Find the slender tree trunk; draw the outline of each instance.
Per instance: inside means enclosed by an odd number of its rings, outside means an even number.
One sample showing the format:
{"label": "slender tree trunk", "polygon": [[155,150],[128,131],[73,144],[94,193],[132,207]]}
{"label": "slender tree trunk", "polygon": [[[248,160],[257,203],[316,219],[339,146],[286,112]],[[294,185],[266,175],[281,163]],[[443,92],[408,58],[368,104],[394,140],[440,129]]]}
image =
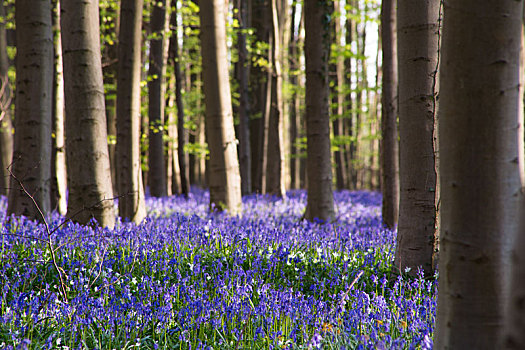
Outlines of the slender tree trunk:
{"label": "slender tree trunk", "polygon": [[[169,184],[168,190],[172,195],[181,194],[181,186],[180,182],[181,178],[178,156],[178,138],[176,121],[177,117],[175,113],[176,106],[175,99],[175,94],[171,93],[170,92],[168,100],[168,136],[169,134],[168,143],[168,155],[167,170],[169,175],[171,172],[171,181]],[[175,77],[173,73],[170,78],[168,90],[172,92],[175,91]],[[187,178],[189,182],[189,177],[187,177]]]}
{"label": "slender tree trunk", "polygon": [[154,37],[150,42],[148,93],[149,102],[148,107],[149,122],[150,126],[149,133],[149,164],[150,192],[152,196],[157,197],[167,196],[166,173],[164,154],[164,134],[165,124],[164,120],[165,92],[165,83],[167,52],[167,38],[165,34],[167,30],[169,16],[166,9],[170,6],[170,0],[158,0],[152,3],[152,14],[150,24],[151,30]]}
{"label": "slender tree trunk", "polygon": [[305,0],[305,24],[306,34],[305,47],[306,69],[306,119],[307,141],[307,181],[308,197],[305,217],[311,221],[315,219],[330,220],[334,217],[334,211],[332,186],[330,139],[329,101],[328,62],[330,45],[329,34],[329,23],[324,22],[330,17],[330,9],[325,3],[314,0]]}
{"label": "slender tree trunk", "polygon": [[[265,119],[267,106],[268,74],[266,68],[262,65],[257,63],[251,66],[250,75],[250,85],[251,89],[250,93],[251,111],[250,129],[252,158],[252,187],[254,192],[261,193],[266,189],[263,185],[263,174],[266,170],[264,146],[265,138]],[[270,4],[268,0],[252,0],[252,25],[255,31],[256,47],[258,43],[266,43],[270,48],[270,28],[271,20],[269,8]],[[252,62],[259,62],[258,58],[270,61],[271,50],[266,54],[257,54]]]}
{"label": "slender tree trunk", "polygon": [[101,35],[112,39],[112,41],[105,41],[102,53],[103,69],[103,78],[106,89],[105,94],[106,116],[108,140],[108,148],[110,161],[111,173],[114,194],[118,195],[117,182],[117,170],[115,153],[116,147],[116,82],[118,59],[118,52],[117,43],[118,39],[120,22],[119,17],[120,0],[117,0],[115,7],[109,6],[105,10],[110,12],[110,17],[113,23],[108,23],[104,26],[105,30]]}
{"label": "slender tree trunk", "polygon": [[297,146],[300,115],[299,111],[298,84],[298,73],[299,61],[297,43],[299,34],[296,35],[296,23],[295,18],[299,7],[298,6],[297,1],[293,1],[291,10],[290,35],[288,52],[289,64],[289,80],[292,87],[292,94],[290,100],[290,115],[289,113],[290,121],[289,137],[290,141],[290,166],[291,188],[296,189],[300,187],[299,170],[299,163],[300,159],[298,155],[298,150]]}
{"label": "slender tree trunk", "polygon": [[399,212],[399,148],[397,126],[397,44],[396,9],[396,0],[383,0],[381,12],[382,61],[383,78],[382,83],[382,117],[381,121],[382,139],[381,155],[382,167],[382,187],[383,201],[382,212],[383,222],[388,228],[392,229],[397,225]]}
{"label": "slender tree trunk", "polygon": [[170,43],[170,52],[174,69],[175,81],[175,97],[177,112],[177,162],[179,169],[179,173],[180,177],[179,181],[181,194],[187,197],[189,193],[190,189],[189,164],[189,154],[184,150],[189,141],[189,133],[185,126],[185,117],[182,93],[182,76],[180,68],[180,57],[177,36],[176,34],[178,30],[176,6],[175,5],[171,17],[172,33],[174,33],[171,38]]}
{"label": "slender tree trunk", "polygon": [[523,2],[513,2],[461,0],[452,4],[444,3],[444,15],[439,127],[440,131],[441,221],[438,306],[435,349],[500,349],[505,309],[517,318],[511,318],[509,333],[505,338],[505,345],[512,349],[524,349],[523,275],[516,269],[511,301],[505,308],[508,298],[508,274],[510,261],[523,262],[523,253],[519,246],[511,243],[513,234],[517,232],[519,219],[518,203],[521,198],[521,182],[523,149],[520,56]]}
{"label": "slender tree trunk", "polygon": [[226,210],[232,215],[240,214],[242,207],[239,168],[234,131],[227,58],[225,14],[224,3],[220,0],[214,0],[206,2],[201,2],[200,12],[203,72],[203,82],[206,110],[206,132],[210,153],[210,171],[209,175],[210,205],[211,209]]}
{"label": "slender tree trunk", "polygon": [[[337,55],[335,63],[331,65],[330,69],[335,82],[331,92],[334,105],[332,109],[334,114],[332,123],[334,138],[339,139],[343,134],[343,118],[344,96],[343,91],[344,69],[344,63],[343,56],[337,52]],[[336,149],[333,153],[335,163],[336,181],[336,185],[339,190],[345,189],[347,183],[346,174],[346,169],[344,157],[344,145],[341,141]],[[334,3],[334,11],[336,14],[332,26],[334,41],[338,50],[341,46],[340,0],[336,0]]]}
{"label": "slender tree trunk", "polygon": [[13,152],[13,134],[11,105],[12,95],[8,77],[8,71],[10,64],[7,51],[6,11],[3,3],[0,3],[0,16],[3,20],[0,24],[0,112],[0,176],[2,176],[0,183],[0,195],[7,195],[9,191],[10,175],[7,169],[11,164]]}
{"label": "slender tree trunk", "polygon": [[64,110],[65,106],[64,91],[63,61],[62,56],[62,44],[60,34],[60,5],[58,0],[53,2],[54,9],[53,13],[54,39],[55,68],[54,83],[53,106],[53,146],[52,183],[51,208],[55,209],[62,215],[67,214],[67,200],[66,196],[67,186],[66,156],[65,151],[65,119]]}
{"label": "slender tree trunk", "polygon": [[[355,169],[356,145],[357,141],[355,138],[355,134],[354,130],[355,126],[354,120],[355,114],[353,109],[354,105],[353,95],[351,91],[352,87],[352,62],[353,58],[351,56],[345,58],[344,64],[345,66],[345,84],[350,91],[347,95],[345,103],[345,108],[344,113],[345,117],[345,121],[343,126],[345,131],[345,135],[349,136],[351,140],[346,153],[345,154],[345,163],[347,168],[348,186],[349,189],[356,189],[356,173]],[[351,15],[347,15],[345,23],[345,43],[349,51],[352,51],[351,45],[354,40],[354,24]],[[346,5],[350,13],[353,12],[353,0],[346,0]]]}
{"label": "slender tree trunk", "polygon": [[121,0],[121,23],[118,55],[119,59],[117,93],[117,149],[116,149],[118,169],[119,206],[119,215],[123,218],[138,223],[142,221],[146,214],[140,155],[140,104],[141,98],[140,94],[141,68],[141,29],[143,0]]}
{"label": "slender tree trunk", "polygon": [[67,215],[77,222],[87,224],[93,217],[102,226],[113,227],[115,220],[109,158],[108,153],[104,93],[100,50],[98,0],[71,0],[62,2],[61,21],[63,50],[66,116],[66,150],[69,194]]}
{"label": "slender tree trunk", "polygon": [[251,0],[236,0],[235,5],[238,11],[237,16],[240,25],[237,38],[238,42],[237,41],[239,59],[236,65],[237,78],[239,85],[239,156],[242,194],[246,195],[252,192],[252,182],[250,132],[250,116],[249,85],[248,87],[250,70],[248,64],[249,60],[245,32],[250,25],[249,20],[249,14],[251,10]]}
{"label": "slender tree trunk", "polygon": [[[15,9],[17,44],[17,67],[15,125],[14,149],[12,171],[14,176],[11,180],[11,189],[9,193],[8,214],[23,215],[33,219],[43,220],[38,211],[40,210],[46,215],[50,210],[51,154],[51,131],[53,68],[53,38],[50,0],[36,2],[19,0]],[[37,208],[23,189],[24,188],[36,199]],[[3,79],[6,84],[8,79]]]}
{"label": "slender tree trunk", "polygon": [[436,107],[435,90],[438,53],[438,38],[439,0],[425,1],[411,0],[398,3],[398,32],[399,92],[400,174],[400,198],[398,232],[395,260],[395,266],[402,271],[409,267],[414,274],[419,266],[429,275],[433,270],[432,261],[436,231],[436,206],[435,201],[436,177],[433,137]]}
{"label": "slender tree trunk", "polygon": [[272,35],[271,90],[271,104],[268,122],[268,129],[266,177],[266,193],[281,197],[285,197],[284,176],[284,172],[285,168],[284,163],[283,133],[283,113],[282,90],[282,71],[281,66],[282,62],[281,47],[281,33],[277,8],[277,0],[271,0],[272,26]]}

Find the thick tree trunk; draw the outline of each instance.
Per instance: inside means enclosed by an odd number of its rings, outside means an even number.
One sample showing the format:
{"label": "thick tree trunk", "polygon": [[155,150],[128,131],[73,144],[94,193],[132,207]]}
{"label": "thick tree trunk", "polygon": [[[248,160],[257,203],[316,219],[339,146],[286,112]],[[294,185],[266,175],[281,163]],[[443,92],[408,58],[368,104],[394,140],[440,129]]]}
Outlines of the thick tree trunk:
{"label": "thick tree trunk", "polygon": [[167,52],[167,39],[165,34],[168,24],[168,14],[166,9],[170,6],[170,0],[158,0],[152,3],[152,14],[150,24],[152,34],[154,37],[150,42],[148,93],[149,102],[148,107],[149,122],[150,126],[149,131],[149,155],[148,159],[149,163],[149,184],[150,194],[155,197],[167,196],[166,173],[164,154],[164,136],[165,124],[164,120],[165,92],[165,83]]}
{"label": "thick tree trunk", "polygon": [[80,223],[87,224],[93,217],[102,226],[113,227],[115,220],[109,158],[108,153],[104,96],[100,50],[99,19],[98,0],[70,0],[62,3],[61,20],[63,51],[66,112],[66,150],[69,194],[68,199],[68,216]]}
{"label": "thick tree trunk", "polygon": [[317,0],[305,0],[305,28],[306,32],[305,47],[306,69],[306,120],[307,142],[307,183],[308,197],[305,217],[311,221],[315,219],[330,220],[334,217],[334,211],[332,187],[330,140],[329,101],[328,63],[330,44],[328,23],[324,22],[330,17],[330,10],[328,6]]}
{"label": "thick tree trunk", "polygon": [[140,94],[141,68],[141,29],[143,0],[121,0],[121,17],[118,53],[119,61],[117,91],[117,146],[116,150],[117,158],[119,198],[119,215],[123,218],[138,223],[142,221],[146,214],[140,155],[140,106],[141,98]]}
{"label": "thick tree trunk", "polygon": [[252,181],[250,133],[250,116],[249,85],[248,87],[250,68],[248,64],[249,60],[246,39],[246,35],[245,31],[250,27],[249,16],[251,4],[251,0],[236,0],[235,5],[238,11],[237,16],[240,25],[237,37],[237,46],[239,58],[236,64],[236,70],[239,87],[239,157],[241,180],[241,186],[242,194],[246,195],[252,192]]}
{"label": "thick tree trunk", "polygon": [[398,3],[398,41],[399,84],[400,182],[400,201],[397,245],[395,256],[395,265],[401,272],[410,267],[412,273],[416,273],[419,266],[428,274],[432,274],[433,269],[432,259],[436,234],[436,209],[435,196],[437,175],[435,169],[434,142],[434,130],[436,110],[436,76],[438,53],[438,38],[439,0],[424,1],[408,0]]}
{"label": "thick tree trunk", "polygon": [[66,196],[67,186],[66,158],[65,149],[65,119],[64,110],[65,106],[64,91],[63,61],[62,56],[62,44],[60,34],[60,6],[59,1],[55,1],[52,5],[56,8],[53,13],[54,39],[54,46],[55,66],[53,104],[53,152],[51,200],[51,208],[55,209],[62,215],[66,215],[67,211],[67,200]]}
{"label": "thick tree trunk", "polygon": [[271,64],[271,100],[269,117],[268,122],[267,140],[266,189],[266,193],[281,197],[285,197],[284,174],[285,167],[284,162],[283,133],[283,113],[282,90],[282,71],[281,67],[282,63],[281,50],[281,34],[276,0],[271,0],[272,27]]}
{"label": "thick tree trunk", "polygon": [[[51,10],[51,1],[23,1],[17,1],[15,17],[16,21],[17,49],[17,67],[16,96],[14,149],[12,171],[14,176],[11,180],[8,205],[8,214],[23,215],[33,219],[43,220],[39,211],[46,215],[50,210],[51,154],[51,127],[53,76],[53,40]],[[23,188],[36,200],[37,208],[30,197],[26,194]]]}
{"label": "thick tree trunk", "polygon": [[517,244],[511,244],[512,233],[517,232],[518,216],[517,205],[520,198],[523,148],[520,62],[522,2],[514,2],[461,0],[453,4],[444,3],[444,25],[441,73],[440,114],[439,122],[440,134],[441,220],[438,309],[435,342],[435,349],[499,349],[504,347],[498,342],[502,332],[504,311],[508,310],[516,319],[511,318],[509,333],[504,344],[513,349],[524,349],[524,333],[523,275],[516,269],[516,284],[512,288],[513,298],[507,308],[509,262],[523,262],[523,252]]}
{"label": "thick tree trunk", "polygon": [[226,38],[225,11],[223,0],[213,0],[200,3],[201,33],[203,72],[203,82],[206,110],[206,133],[210,154],[209,184],[210,192],[210,208],[220,210],[226,210],[232,215],[240,214],[242,208],[239,169],[234,131],[228,69]]}
{"label": "thick tree trunk", "polygon": [[383,73],[382,88],[382,115],[381,122],[382,142],[381,149],[382,187],[383,201],[382,212],[383,222],[388,228],[392,229],[397,225],[399,212],[399,148],[397,126],[397,43],[396,12],[396,0],[383,0],[381,12],[382,66]]}
{"label": "thick tree trunk", "polygon": [[0,5],[0,16],[3,20],[0,24],[0,177],[0,194],[7,195],[9,191],[10,179],[10,175],[7,169],[11,164],[13,152],[12,116],[11,107],[12,93],[8,78],[8,71],[10,64],[7,51],[6,13],[3,2]]}

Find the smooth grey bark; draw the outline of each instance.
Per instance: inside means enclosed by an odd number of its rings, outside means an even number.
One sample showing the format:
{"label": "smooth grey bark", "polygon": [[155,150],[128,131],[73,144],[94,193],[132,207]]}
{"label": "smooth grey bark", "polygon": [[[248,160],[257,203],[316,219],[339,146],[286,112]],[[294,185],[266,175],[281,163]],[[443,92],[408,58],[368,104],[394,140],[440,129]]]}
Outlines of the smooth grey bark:
{"label": "smooth grey bark", "polygon": [[267,124],[268,126],[266,134],[267,139],[266,146],[266,170],[265,183],[266,187],[265,192],[281,198],[285,196],[284,173],[285,169],[284,158],[283,127],[284,111],[282,91],[282,65],[281,42],[281,31],[276,0],[271,0],[272,35],[271,46],[271,69],[268,84],[269,89],[267,98],[272,98],[266,100],[270,102]]}
{"label": "smooth grey bark", "polygon": [[[267,189],[263,185],[263,180],[266,170],[266,155],[264,146],[266,138],[265,129],[267,110],[268,72],[264,66],[252,63],[250,70],[250,97],[251,107],[250,134],[252,161],[252,186],[253,192],[262,193]],[[270,48],[271,27],[270,4],[268,0],[252,0],[251,17],[252,19],[251,24],[255,32],[255,43],[266,43]],[[270,49],[267,54],[263,54],[261,58],[271,61],[271,56],[272,51]]]}
{"label": "smooth grey bark", "polygon": [[520,58],[523,2],[490,0],[488,1],[463,0],[452,3],[444,2],[443,42],[440,78],[439,147],[440,151],[441,213],[438,307],[434,349],[501,349],[500,339],[504,322],[504,311],[508,310],[516,319],[511,316],[505,344],[510,349],[524,349],[523,310],[523,274],[516,268],[512,296],[507,308],[510,261],[523,262],[523,252],[519,245],[512,243],[512,236],[518,229],[519,216],[523,217],[523,213],[517,210],[522,188],[521,180],[523,153],[522,125],[523,121]]}
{"label": "smooth grey bark", "polygon": [[[53,38],[50,0],[33,1],[25,0],[19,0],[16,5],[15,12],[17,47],[16,69],[17,73],[16,84],[16,95],[14,149],[12,169],[13,177],[11,178],[7,213],[26,216],[32,219],[44,220],[39,211],[46,215],[50,212],[51,158],[52,143],[51,138],[52,96],[53,86]],[[28,194],[35,198],[37,208]]]}
{"label": "smooth grey bark", "polygon": [[334,210],[332,186],[332,174],[330,140],[328,66],[330,45],[329,34],[329,24],[325,20],[330,17],[330,9],[326,3],[315,0],[304,0],[305,22],[306,94],[306,121],[307,143],[307,204],[305,218],[311,221],[318,219],[325,221],[333,219],[334,215]]}
{"label": "smooth grey bark", "polygon": [[397,124],[398,107],[397,106],[398,73],[397,64],[397,38],[396,15],[396,0],[383,0],[381,10],[382,67],[382,102],[381,130],[382,140],[381,149],[382,191],[383,198],[382,207],[382,216],[384,225],[392,230],[397,225],[399,212],[399,148]]}
{"label": "smooth grey bark", "polygon": [[[334,63],[330,65],[330,73],[334,83],[330,90],[332,96],[333,108],[332,106],[333,116],[332,127],[334,138],[343,136],[344,100],[345,97],[343,92],[344,84],[344,59],[342,54],[338,53]],[[341,190],[346,188],[347,184],[346,167],[344,156],[345,147],[341,142],[333,153],[335,167],[336,183],[337,189]],[[337,13],[334,17],[331,27],[334,40],[338,49],[341,47],[341,22],[340,18],[341,14],[340,5],[340,1],[334,1],[333,6],[334,12]]]}
{"label": "smooth grey bark", "polygon": [[[180,185],[180,193],[187,197],[190,191],[189,164],[189,155],[185,148],[189,141],[189,132],[185,126],[186,122],[182,92],[182,76],[180,66],[180,51],[176,34],[171,36],[170,45],[170,53],[172,57],[172,64],[174,69],[175,81],[175,100],[177,112],[177,125],[176,129],[177,139],[177,145],[176,164],[174,164],[174,168],[180,168],[175,172],[180,176],[177,180]],[[177,33],[178,28],[176,8],[175,6],[171,17],[172,29],[173,33]]]}
{"label": "smooth grey bark", "polygon": [[138,223],[142,221],[146,214],[140,155],[140,107],[141,99],[140,92],[141,70],[141,29],[143,0],[121,0],[120,25],[118,53],[117,98],[117,144],[116,148],[119,197],[119,215],[123,218]]}
{"label": "smooth grey bark", "polygon": [[243,196],[252,192],[252,181],[250,133],[250,117],[251,113],[249,95],[249,75],[250,71],[249,62],[250,57],[247,49],[246,34],[245,32],[250,26],[249,16],[251,4],[251,0],[236,0],[235,4],[237,11],[237,19],[239,23],[237,38],[238,61],[236,64],[236,76],[239,86],[239,106],[238,110],[239,118],[239,158],[241,181],[241,189]]}
{"label": "smooth grey bark", "polygon": [[99,2],[95,0],[69,0],[61,3],[61,20],[64,72],[66,118],[66,158],[69,190],[67,215],[75,221],[85,225],[93,218],[102,226],[113,227],[115,220],[111,175],[108,151],[104,93],[101,61],[99,23]]}
{"label": "smooth grey bark", "polygon": [[420,266],[428,275],[433,273],[433,265],[434,245],[436,237],[436,195],[437,177],[435,165],[434,133],[437,105],[436,99],[439,22],[439,12],[440,2],[436,0],[423,1],[415,0],[407,0],[398,3],[397,29],[398,41],[399,101],[399,129],[400,143],[399,147],[400,195],[397,244],[395,255],[395,266],[403,273],[408,267],[413,275]]}
{"label": "smooth grey bark", "polygon": [[167,195],[166,173],[166,169],[164,153],[164,145],[165,123],[164,119],[165,93],[165,83],[167,52],[168,45],[167,38],[165,34],[168,28],[168,14],[167,9],[170,5],[170,0],[157,0],[152,3],[152,13],[150,22],[151,34],[155,36],[150,42],[148,93],[149,138],[148,156],[149,170],[149,184],[150,194],[155,197],[162,197]]}
{"label": "smooth grey bark", "polygon": [[289,80],[292,87],[292,94],[290,100],[289,111],[290,126],[289,130],[290,148],[290,173],[291,181],[290,185],[292,189],[296,189],[300,188],[300,163],[299,150],[297,145],[300,127],[300,103],[298,91],[299,59],[298,50],[299,34],[301,27],[299,23],[296,35],[296,20],[295,22],[296,13],[299,9],[297,1],[294,1],[291,8],[290,35],[288,51],[289,67]]}
{"label": "smooth grey bark", "polygon": [[3,176],[0,180],[0,194],[7,195],[9,191],[10,179],[10,175],[7,169],[11,164],[13,152],[13,132],[11,105],[12,96],[8,76],[8,71],[10,64],[7,51],[6,14],[4,4],[0,3],[0,17],[4,19],[0,24],[0,97],[0,176]]}
{"label": "smooth grey bark", "polygon": [[67,211],[67,178],[65,140],[65,111],[64,82],[63,69],[62,46],[60,31],[60,4],[58,0],[53,2],[54,9],[53,14],[54,38],[54,78],[53,111],[52,123],[53,137],[53,151],[52,160],[53,158],[52,171],[51,208],[56,210],[62,215],[66,215]]}
{"label": "smooth grey bark", "polygon": [[206,113],[206,135],[210,151],[209,170],[210,208],[217,210],[227,210],[230,215],[240,214],[242,207],[239,168],[234,130],[227,57],[225,13],[224,2],[220,0],[212,0],[200,3],[201,34],[203,74],[203,85],[205,97]]}

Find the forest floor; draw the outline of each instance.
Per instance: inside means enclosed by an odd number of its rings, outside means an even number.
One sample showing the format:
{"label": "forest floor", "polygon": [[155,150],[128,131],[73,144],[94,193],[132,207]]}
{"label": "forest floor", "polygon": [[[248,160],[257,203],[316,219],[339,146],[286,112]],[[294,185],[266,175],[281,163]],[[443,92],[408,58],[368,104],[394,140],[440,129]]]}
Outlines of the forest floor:
{"label": "forest floor", "polygon": [[[243,198],[243,215],[239,217],[208,213],[208,193],[195,189],[188,199],[173,197],[147,200],[148,218],[140,225],[119,222],[114,230],[82,226],[68,222],[55,230],[63,218],[54,214],[49,220],[50,232],[41,224],[24,219],[2,220],[0,250],[0,349],[355,349],[431,349],[435,317],[437,280],[394,275],[392,265],[396,232],[382,228],[380,215],[381,195],[373,192],[335,192],[337,220],[330,224],[311,223],[301,220],[307,197],[304,191],[289,192],[286,200],[254,195]],[[0,217],[5,216],[6,202],[0,201]]]}

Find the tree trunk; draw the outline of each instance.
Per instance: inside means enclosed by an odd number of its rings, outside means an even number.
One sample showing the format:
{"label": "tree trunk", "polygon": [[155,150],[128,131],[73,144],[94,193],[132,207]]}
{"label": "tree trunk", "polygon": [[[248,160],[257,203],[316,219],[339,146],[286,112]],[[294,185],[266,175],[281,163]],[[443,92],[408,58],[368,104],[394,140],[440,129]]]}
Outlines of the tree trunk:
{"label": "tree trunk", "polygon": [[263,65],[264,60],[268,60],[268,65],[271,60],[270,55],[271,51],[260,53],[258,49],[258,43],[263,43],[270,47],[270,29],[271,19],[269,10],[270,6],[268,0],[252,0],[252,25],[255,31],[255,38],[254,57],[251,62],[258,62],[251,66],[250,75],[250,85],[251,89],[250,93],[251,111],[250,129],[252,158],[252,188],[254,192],[261,193],[265,191],[265,186],[263,186],[263,175],[266,171],[265,154],[264,150],[265,134],[265,119],[267,103],[268,77],[267,67]]}
{"label": "tree trunk", "polygon": [[276,0],[271,0],[272,27],[271,64],[271,97],[270,112],[268,121],[267,142],[266,187],[266,193],[281,197],[285,197],[284,174],[284,169],[283,128],[282,78],[282,73],[281,66],[282,62],[281,47],[281,33]]}
{"label": "tree trunk", "polygon": [[[355,138],[356,133],[354,132],[355,126],[354,120],[355,114],[353,109],[355,104],[351,92],[347,94],[344,113],[345,117],[345,121],[343,127],[345,135],[349,136],[351,139],[350,143],[347,147],[347,151],[345,153],[345,163],[347,168],[348,186],[349,189],[356,189],[357,179],[355,168],[356,163],[355,159],[356,155],[356,145],[357,141]],[[354,40],[354,22],[351,15],[347,15],[345,23],[345,44],[348,50],[352,51],[351,45]],[[345,84],[350,91],[352,87],[352,69],[352,62],[353,58],[350,56],[345,58],[344,64],[345,68]],[[346,6],[349,12],[353,12],[353,0],[346,0]]]}
{"label": "tree trunk", "polygon": [[11,164],[13,152],[13,134],[11,105],[12,93],[8,78],[8,71],[10,64],[7,52],[6,12],[3,3],[0,3],[0,16],[3,20],[0,24],[0,97],[0,176],[2,177],[0,183],[0,195],[7,195],[9,191],[10,175],[7,169]]}
{"label": "tree trunk", "polygon": [[520,56],[523,2],[478,1],[464,0],[452,4],[444,3],[444,25],[442,59],[439,127],[440,131],[441,220],[438,309],[435,342],[436,349],[499,349],[505,309],[516,316],[505,342],[509,349],[524,349],[523,276],[516,270],[518,279],[512,289],[513,298],[507,309],[509,262],[524,261],[518,245],[512,253],[512,236],[518,229],[518,202],[521,197],[521,173],[523,149]]}
{"label": "tree trunk", "polygon": [[200,3],[201,33],[203,72],[203,82],[206,110],[206,133],[210,154],[209,184],[210,192],[210,208],[220,210],[226,210],[232,215],[240,214],[242,207],[239,168],[234,131],[228,68],[226,40],[225,10],[223,0],[213,0]]}
{"label": "tree trunk", "polygon": [[[9,193],[8,214],[23,215],[33,219],[43,220],[39,211],[46,215],[50,210],[51,152],[51,126],[52,104],[53,74],[53,38],[50,0],[34,2],[21,0],[17,2],[15,17],[16,21],[17,49],[17,67],[16,96],[14,149],[12,171],[14,176],[11,180],[11,189]],[[23,188],[36,200],[37,208],[33,203],[32,199],[26,194]],[[6,84],[8,79],[3,79]]]}
{"label": "tree trunk", "polygon": [[237,78],[239,85],[239,157],[241,180],[241,186],[242,194],[246,195],[252,192],[252,182],[250,134],[250,118],[249,83],[249,74],[250,72],[248,63],[249,61],[245,32],[250,25],[249,20],[249,16],[251,4],[251,0],[236,0],[235,5],[238,11],[237,16],[240,26],[238,29],[237,42],[237,46],[239,58],[236,65]]}
{"label": "tree trunk", "polygon": [[142,177],[140,153],[140,108],[141,96],[140,92],[141,70],[141,29],[143,0],[121,0],[121,17],[118,51],[119,62],[117,84],[117,145],[116,152],[117,156],[119,199],[119,215],[123,218],[138,223],[142,221],[146,214]]}
{"label": "tree trunk", "polygon": [[175,7],[171,16],[172,32],[173,34],[170,40],[170,54],[172,58],[172,63],[174,68],[175,82],[175,99],[177,111],[177,163],[179,168],[180,182],[179,180],[181,194],[187,197],[190,191],[189,164],[189,154],[184,150],[189,141],[189,133],[185,126],[186,121],[182,93],[182,76],[180,68],[179,47],[176,33],[178,32],[176,5]]}
{"label": "tree trunk", "polygon": [[66,156],[65,151],[65,119],[64,110],[65,106],[64,91],[63,61],[62,56],[62,44],[60,34],[60,6],[59,1],[54,1],[53,5],[55,9],[53,13],[54,39],[54,52],[55,58],[54,65],[55,69],[54,82],[53,107],[53,152],[51,202],[51,208],[55,209],[62,215],[66,215],[67,211],[67,200],[66,196],[67,188]]}
{"label": "tree trunk", "polygon": [[289,64],[289,80],[292,87],[292,93],[289,106],[290,112],[289,116],[290,120],[289,138],[290,140],[290,166],[291,188],[294,189],[300,188],[300,178],[299,173],[300,164],[299,151],[297,146],[300,124],[299,98],[298,89],[299,62],[298,47],[298,43],[300,24],[296,36],[296,25],[295,16],[300,7],[299,8],[296,0],[292,4],[292,10],[290,28],[290,36],[288,52]]}
{"label": "tree trunk", "polygon": [[[334,138],[339,141],[343,133],[343,112],[344,102],[343,86],[344,74],[344,63],[343,56],[338,52],[334,65],[333,63],[330,68],[330,73],[333,77],[334,84],[331,89],[332,99],[334,105],[332,109],[333,113],[333,121],[332,123]],[[346,168],[344,158],[344,145],[342,142],[338,142],[337,148],[333,153],[335,165],[336,177],[336,185],[339,190],[346,188],[347,179],[346,178]],[[338,0],[333,2],[335,15],[331,28],[333,33],[334,42],[338,51],[341,45],[340,2]]]}
{"label": "tree trunk", "polygon": [[383,222],[387,228],[393,229],[397,225],[399,212],[399,148],[397,126],[397,47],[396,14],[396,0],[383,0],[381,11],[382,64],[383,75],[382,86],[382,117],[381,121],[382,143],[381,147],[382,189],[383,199],[382,212]]}
{"label": "tree trunk", "polygon": [[68,216],[79,223],[86,224],[93,218],[102,226],[113,227],[115,220],[109,158],[108,153],[104,96],[100,49],[98,0],[71,0],[62,3],[61,20],[63,50],[66,116],[66,150],[69,194],[68,199]]}
{"label": "tree trunk", "polygon": [[436,233],[436,205],[435,201],[436,179],[434,148],[434,131],[436,107],[436,77],[438,53],[438,38],[439,0],[425,1],[411,0],[398,3],[398,27],[399,97],[400,169],[400,201],[397,245],[395,256],[395,265],[402,272],[408,267],[414,275],[420,266],[427,274],[431,274],[433,270],[432,260]]}
{"label": "tree trunk", "polygon": [[329,36],[329,24],[325,20],[330,17],[330,9],[327,5],[317,0],[305,0],[305,28],[306,32],[305,47],[306,69],[306,120],[307,142],[307,184],[308,196],[305,217],[312,222],[316,218],[324,221],[331,220],[334,216],[331,163],[330,137],[329,100],[328,67],[330,43]]}
{"label": "tree trunk", "polygon": [[170,5],[170,0],[158,0],[152,3],[152,14],[150,24],[152,34],[154,37],[150,42],[148,93],[149,102],[148,107],[149,122],[150,126],[149,131],[149,181],[150,194],[155,197],[162,197],[167,195],[166,172],[164,154],[164,136],[165,125],[164,121],[165,91],[165,83],[167,52],[167,39],[165,33],[167,31],[168,19],[167,9]]}

